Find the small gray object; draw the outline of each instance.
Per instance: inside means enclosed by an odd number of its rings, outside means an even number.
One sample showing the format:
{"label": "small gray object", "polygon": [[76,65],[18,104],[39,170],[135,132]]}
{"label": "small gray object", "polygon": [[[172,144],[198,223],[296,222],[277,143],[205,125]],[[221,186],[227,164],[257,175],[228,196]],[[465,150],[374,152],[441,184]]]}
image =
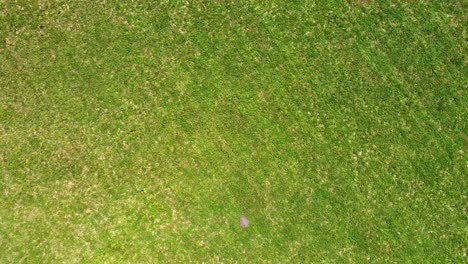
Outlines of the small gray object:
{"label": "small gray object", "polygon": [[248,221],[247,217],[243,216],[240,218],[240,226],[245,228],[248,227],[249,223],[249,219]]}

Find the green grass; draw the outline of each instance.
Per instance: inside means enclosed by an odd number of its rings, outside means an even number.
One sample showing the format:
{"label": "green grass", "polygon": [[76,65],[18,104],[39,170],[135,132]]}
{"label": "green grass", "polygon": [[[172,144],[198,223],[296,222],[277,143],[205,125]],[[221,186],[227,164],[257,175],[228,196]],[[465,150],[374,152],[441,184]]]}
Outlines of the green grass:
{"label": "green grass", "polygon": [[[467,250],[465,177],[467,165],[466,24],[464,1],[199,1],[56,1],[0,0],[0,263],[85,263],[228,262],[251,263],[465,263]],[[244,214],[252,221],[248,229],[239,227],[239,218]]]}

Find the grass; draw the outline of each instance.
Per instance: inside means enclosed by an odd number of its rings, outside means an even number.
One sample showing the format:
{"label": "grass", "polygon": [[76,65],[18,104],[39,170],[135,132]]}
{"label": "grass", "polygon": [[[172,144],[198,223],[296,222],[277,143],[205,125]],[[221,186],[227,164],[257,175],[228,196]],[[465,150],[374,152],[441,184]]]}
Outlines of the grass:
{"label": "grass", "polygon": [[[466,5],[461,1],[219,1],[45,1],[7,0],[0,3],[0,263],[125,263],[154,262],[365,263],[462,263],[466,261],[466,133],[467,129],[466,62]],[[250,220],[249,228],[240,228],[238,219],[245,214]]]}

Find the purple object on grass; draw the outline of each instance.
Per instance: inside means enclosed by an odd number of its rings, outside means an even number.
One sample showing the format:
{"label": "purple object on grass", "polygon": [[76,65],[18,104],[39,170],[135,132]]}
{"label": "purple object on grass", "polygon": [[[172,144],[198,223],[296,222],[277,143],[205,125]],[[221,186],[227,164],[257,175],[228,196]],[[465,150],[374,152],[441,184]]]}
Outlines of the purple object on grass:
{"label": "purple object on grass", "polygon": [[249,223],[249,219],[248,221],[247,217],[243,216],[240,218],[240,226],[246,228],[244,227],[248,227]]}

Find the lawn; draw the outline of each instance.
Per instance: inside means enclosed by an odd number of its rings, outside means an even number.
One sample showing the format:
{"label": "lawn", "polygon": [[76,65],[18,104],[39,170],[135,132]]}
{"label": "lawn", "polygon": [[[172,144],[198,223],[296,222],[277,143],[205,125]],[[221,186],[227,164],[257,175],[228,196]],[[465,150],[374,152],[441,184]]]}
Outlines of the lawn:
{"label": "lawn", "polygon": [[[185,263],[189,262],[264,263],[465,263],[468,245],[466,180],[467,170],[467,89],[466,2],[453,0],[387,1],[362,0],[334,1],[126,1],[2,0],[0,6],[0,263]],[[238,220],[246,215],[250,226],[242,228]]]}

